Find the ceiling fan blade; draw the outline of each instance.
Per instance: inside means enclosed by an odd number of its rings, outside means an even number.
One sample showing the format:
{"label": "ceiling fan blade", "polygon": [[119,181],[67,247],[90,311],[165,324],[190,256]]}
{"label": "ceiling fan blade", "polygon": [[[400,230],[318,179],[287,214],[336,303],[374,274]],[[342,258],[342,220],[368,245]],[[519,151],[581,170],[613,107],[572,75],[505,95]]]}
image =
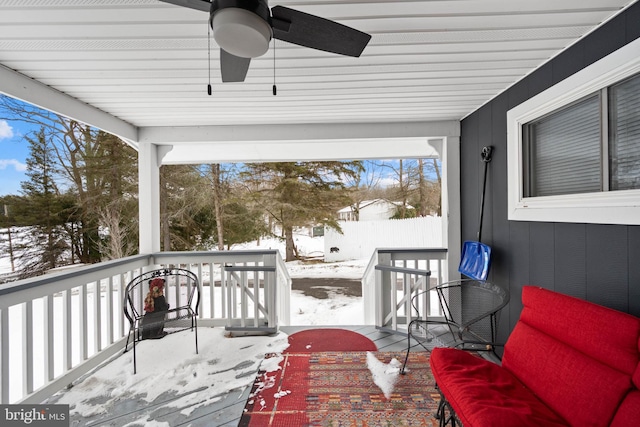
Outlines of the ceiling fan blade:
{"label": "ceiling fan blade", "polygon": [[359,57],[371,38],[369,34],[324,18],[302,12],[282,6],[276,6],[271,8],[274,38],[302,46],[348,56]]}
{"label": "ceiling fan blade", "polygon": [[211,7],[211,2],[208,0],[161,0],[159,1],[175,5],[189,8],[206,12],[209,12]]}
{"label": "ceiling fan blade", "polygon": [[244,58],[233,55],[227,52],[223,49],[220,49],[220,59],[222,79],[223,82],[242,82],[244,81],[250,64],[251,58]]}

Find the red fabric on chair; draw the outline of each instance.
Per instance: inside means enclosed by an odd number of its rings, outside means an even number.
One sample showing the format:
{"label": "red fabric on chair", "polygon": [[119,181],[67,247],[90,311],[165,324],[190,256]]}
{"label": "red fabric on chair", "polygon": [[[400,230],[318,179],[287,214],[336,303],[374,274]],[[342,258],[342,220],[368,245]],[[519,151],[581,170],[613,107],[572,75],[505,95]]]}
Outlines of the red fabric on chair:
{"label": "red fabric on chair", "polygon": [[464,351],[450,348],[435,348],[431,353],[430,364],[436,382],[465,427],[552,427],[569,425],[559,416],[553,412],[508,371],[493,363]]}
{"label": "red fabric on chair", "polygon": [[520,321],[512,333],[505,348],[502,367],[513,374],[529,389],[552,409],[568,421],[571,426],[596,426],[605,427],[609,425],[619,404],[631,387],[631,380],[630,376],[599,362],[567,345],[548,336]]}
{"label": "red fabric on chair", "polygon": [[[636,388],[636,389],[640,389],[640,361],[639,362],[632,377],[632,380]],[[640,338],[639,336],[638,343],[638,350],[639,356],[640,354]],[[639,357],[640,360],[640,356]]]}
{"label": "red fabric on chair", "polygon": [[524,286],[522,295],[523,305],[522,313],[506,344],[501,366],[456,349],[433,349],[430,363],[435,379],[443,394],[465,427],[522,426],[620,427],[640,425],[640,318],[572,297],[536,287]]}
{"label": "red fabric on chair", "polygon": [[522,293],[523,308],[520,318],[505,347],[502,367],[509,370],[548,405],[575,426],[608,426],[622,400],[632,387],[631,376],[638,370],[639,354],[640,319],[630,315],[580,299],[537,287],[525,286]]}
{"label": "red fabric on chair", "polygon": [[538,287],[524,286],[522,292],[523,309],[519,320],[559,341],[587,355],[628,375],[632,375],[637,367],[639,358],[638,349],[638,338],[640,334],[640,318],[580,299]]}
{"label": "red fabric on chair", "polygon": [[626,427],[638,425],[640,422],[640,393],[637,389],[630,392],[625,398],[619,408],[610,426],[611,427]]}
{"label": "red fabric on chair", "polygon": [[[635,389],[628,393],[622,402],[612,422],[610,427],[625,427],[638,424],[640,417],[640,390],[638,390],[640,387],[640,363],[639,363],[632,378],[635,388]],[[638,343],[638,348],[640,353],[640,337]]]}

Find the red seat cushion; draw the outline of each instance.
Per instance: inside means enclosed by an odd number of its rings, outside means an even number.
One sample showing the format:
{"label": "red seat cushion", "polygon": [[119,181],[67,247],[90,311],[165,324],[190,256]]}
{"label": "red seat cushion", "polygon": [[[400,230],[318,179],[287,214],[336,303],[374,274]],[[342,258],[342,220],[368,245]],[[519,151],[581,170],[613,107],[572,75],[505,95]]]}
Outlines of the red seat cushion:
{"label": "red seat cushion", "polygon": [[465,351],[448,348],[437,348],[432,351],[430,363],[436,382],[465,427],[540,427],[569,426],[566,422],[543,403],[514,376],[508,371],[493,363]]}

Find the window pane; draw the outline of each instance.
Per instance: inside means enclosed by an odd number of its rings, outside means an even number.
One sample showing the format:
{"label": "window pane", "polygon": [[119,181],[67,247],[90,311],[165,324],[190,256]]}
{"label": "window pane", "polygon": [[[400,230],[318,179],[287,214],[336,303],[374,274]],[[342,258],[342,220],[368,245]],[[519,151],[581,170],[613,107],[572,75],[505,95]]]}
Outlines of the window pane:
{"label": "window pane", "polygon": [[611,87],[609,92],[610,96],[609,107],[610,112],[609,117],[610,185],[611,190],[640,189],[640,74],[630,79]]}
{"label": "window pane", "polygon": [[597,94],[568,107],[530,123],[525,126],[525,135],[527,135],[527,147],[529,172],[524,195],[529,197],[558,195],[601,191],[601,148],[600,99]]}

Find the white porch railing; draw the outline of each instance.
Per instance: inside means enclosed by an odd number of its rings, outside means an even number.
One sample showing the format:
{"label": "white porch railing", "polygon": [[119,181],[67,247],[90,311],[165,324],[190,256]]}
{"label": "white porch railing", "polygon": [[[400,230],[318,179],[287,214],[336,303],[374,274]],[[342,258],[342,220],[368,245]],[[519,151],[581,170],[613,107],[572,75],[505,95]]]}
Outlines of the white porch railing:
{"label": "white porch railing", "polygon": [[[269,320],[264,324],[272,329],[289,323],[289,299],[291,281],[278,250],[261,251],[195,252],[165,252],[148,255],[140,255],[79,268],[68,271],[15,282],[0,286],[0,403],[39,403],[122,350],[130,327],[123,314],[124,289],[129,281],[143,271],[169,266],[186,268],[197,274],[202,288],[202,295],[198,321],[200,326],[232,326],[232,314],[244,325],[256,325],[250,313],[255,313],[255,308],[241,297],[234,300],[237,289],[232,286],[248,289],[248,283],[239,282],[232,284],[225,278],[224,267],[253,269],[255,283],[269,283],[263,288],[259,287],[259,312]],[[181,296],[180,289],[167,288],[165,292],[170,304],[176,304]],[[240,304],[247,303],[249,307],[236,306],[233,300]]]}
{"label": "white porch railing", "polygon": [[[191,270],[199,277],[202,293],[199,315],[199,326],[224,326],[232,332],[274,332],[279,325],[289,325],[289,302],[291,281],[279,252],[275,250],[262,251],[192,252],[166,252],[131,257],[84,267],[0,286],[0,403],[39,403],[122,350],[129,327],[123,313],[124,288],[131,279],[146,270],[165,267],[179,267]],[[365,311],[365,323],[402,333],[416,314],[411,307],[411,297],[418,292],[446,281],[446,248],[424,249],[376,249],[362,280]],[[436,318],[441,316],[436,298],[431,299],[428,293],[420,308],[421,313]],[[179,302],[180,290],[169,288],[165,291],[170,303]]]}
{"label": "white porch railing", "polygon": [[[291,281],[288,275],[284,277],[283,273],[286,273],[286,267],[281,257],[273,255],[260,264],[252,265],[231,265],[225,264],[223,268],[224,278],[223,282],[226,287],[227,293],[228,312],[226,329],[235,334],[260,333],[276,333],[278,326],[278,319],[284,324],[289,324],[290,312],[290,299]],[[275,307],[282,308],[281,313],[268,308]]]}
{"label": "white porch railing", "polygon": [[411,299],[417,293],[423,290],[430,289],[448,280],[446,267],[447,249],[443,248],[422,248],[396,249],[376,249],[366,269],[362,279],[363,295],[365,311],[365,324],[373,324],[378,328],[406,334],[409,323],[419,315],[423,317],[427,316],[434,319],[441,319],[442,315],[435,292],[427,292],[418,304],[419,314],[411,305]]}

